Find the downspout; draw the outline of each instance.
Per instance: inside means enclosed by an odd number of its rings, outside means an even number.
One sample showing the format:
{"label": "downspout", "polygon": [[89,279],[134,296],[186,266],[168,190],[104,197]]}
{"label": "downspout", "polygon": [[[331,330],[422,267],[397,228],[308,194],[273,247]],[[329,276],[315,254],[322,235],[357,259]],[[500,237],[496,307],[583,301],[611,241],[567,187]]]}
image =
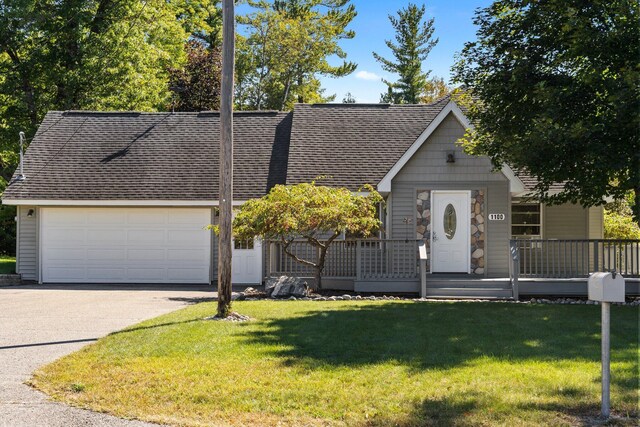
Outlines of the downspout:
{"label": "downspout", "polygon": [[25,139],[25,135],[23,131],[19,132],[20,142],[20,154],[19,152],[20,158],[19,173],[16,179],[18,181],[24,181],[26,177],[25,178],[24,171],[24,159],[23,148]]}

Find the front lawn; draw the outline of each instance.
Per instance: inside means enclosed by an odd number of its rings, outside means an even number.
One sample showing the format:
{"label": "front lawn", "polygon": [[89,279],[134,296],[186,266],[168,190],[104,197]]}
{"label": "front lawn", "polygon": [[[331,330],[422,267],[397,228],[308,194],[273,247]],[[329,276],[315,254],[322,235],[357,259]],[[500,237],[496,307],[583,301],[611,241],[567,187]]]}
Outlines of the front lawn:
{"label": "front lawn", "polygon": [[15,257],[0,255],[0,274],[11,274],[15,273],[15,265],[16,261]]}
{"label": "front lawn", "polygon": [[[109,336],[36,372],[32,384],[60,401],[121,416],[177,425],[284,426],[318,426],[533,425],[572,425],[590,423],[599,413],[600,385],[600,307],[584,305],[538,305],[487,303],[434,303],[357,301],[327,302],[256,301],[235,303],[234,309],[255,319],[244,324],[201,320],[215,312],[215,303],[203,303],[148,321]],[[612,409],[618,416],[638,417],[638,308],[614,306],[612,310]],[[635,426],[637,419],[618,422]]]}

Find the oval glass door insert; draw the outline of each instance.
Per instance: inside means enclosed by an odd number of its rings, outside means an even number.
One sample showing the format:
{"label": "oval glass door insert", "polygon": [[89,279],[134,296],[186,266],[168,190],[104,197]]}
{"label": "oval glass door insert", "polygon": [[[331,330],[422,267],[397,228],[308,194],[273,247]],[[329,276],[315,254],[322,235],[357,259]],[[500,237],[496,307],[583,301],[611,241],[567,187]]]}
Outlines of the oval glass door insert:
{"label": "oval glass door insert", "polygon": [[454,207],[450,202],[446,207],[444,211],[444,216],[443,220],[445,236],[450,240],[454,237],[456,230],[457,223],[456,212]]}

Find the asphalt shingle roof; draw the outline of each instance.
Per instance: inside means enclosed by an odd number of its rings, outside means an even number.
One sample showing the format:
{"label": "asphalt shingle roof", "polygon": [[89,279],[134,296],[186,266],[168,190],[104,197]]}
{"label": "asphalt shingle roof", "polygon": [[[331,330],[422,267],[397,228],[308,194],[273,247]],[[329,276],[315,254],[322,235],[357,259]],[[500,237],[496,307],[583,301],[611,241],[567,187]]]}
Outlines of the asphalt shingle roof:
{"label": "asphalt shingle roof", "polygon": [[293,121],[287,179],[288,184],[307,182],[321,176],[327,177],[319,181],[324,185],[343,186],[355,191],[365,184],[376,185],[386,174],[420,135],[448,102],[448,98],[432,104],[413,105],[363,104],[300,104],[295,107]]}
{"label": "asphalt shingle roof", "polygon": [[[25,181],[16,181],[17,172],[3,194],[3,199],[63,200],[218,200],[220,115],[216,112],[189,113],[77,112],[52,111],[47,114],[25,155]],[[290,113],[269,111],[234,113],[234,200],[260,197],[276,184],[307,182],[323,176],[322,185],[343,186],[355,191],[365,184],[376,185],[414,142],[450,100],[445,98],[434,103],[419,105],[357,104],[298,104]],[[528,191],[534,187],[537,180],[521,170],[518,174]]]}
{"label": "asphalt shingle roof", "polygon": [[[193,113],[128,113],[60,112],[53,111],[47,114],[25,156],[25,182],[16,182],[13,178],[3,195],[3,199],[104,200],[217,200],[219,173],[219,114],[215,112]],[[262,196],[275,184],[285,182],[292,113],[274,112],[235,112],[234,120],[234,199],[241,200]]]}

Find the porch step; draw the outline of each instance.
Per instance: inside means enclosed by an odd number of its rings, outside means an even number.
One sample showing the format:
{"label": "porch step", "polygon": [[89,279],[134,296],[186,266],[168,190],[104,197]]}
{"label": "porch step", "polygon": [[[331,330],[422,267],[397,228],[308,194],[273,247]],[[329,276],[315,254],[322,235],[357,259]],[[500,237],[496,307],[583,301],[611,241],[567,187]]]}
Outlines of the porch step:
{"label": "porch step", "polygon": [[440,279],[431,279],[427,278],[426,284],[428,289],[433,288],[479,289],[511,289],[511,283],[509,279],[478,279],[472,280],[466,279],[452,279],[448,280]]}
{"label": "porch step", "polygon": [[502,287],[434,287],[427,287],[426,298],[454,298],[458,299],[471,298],[494,299],[512,299],[512,292],[510,288],[506,289]]}

